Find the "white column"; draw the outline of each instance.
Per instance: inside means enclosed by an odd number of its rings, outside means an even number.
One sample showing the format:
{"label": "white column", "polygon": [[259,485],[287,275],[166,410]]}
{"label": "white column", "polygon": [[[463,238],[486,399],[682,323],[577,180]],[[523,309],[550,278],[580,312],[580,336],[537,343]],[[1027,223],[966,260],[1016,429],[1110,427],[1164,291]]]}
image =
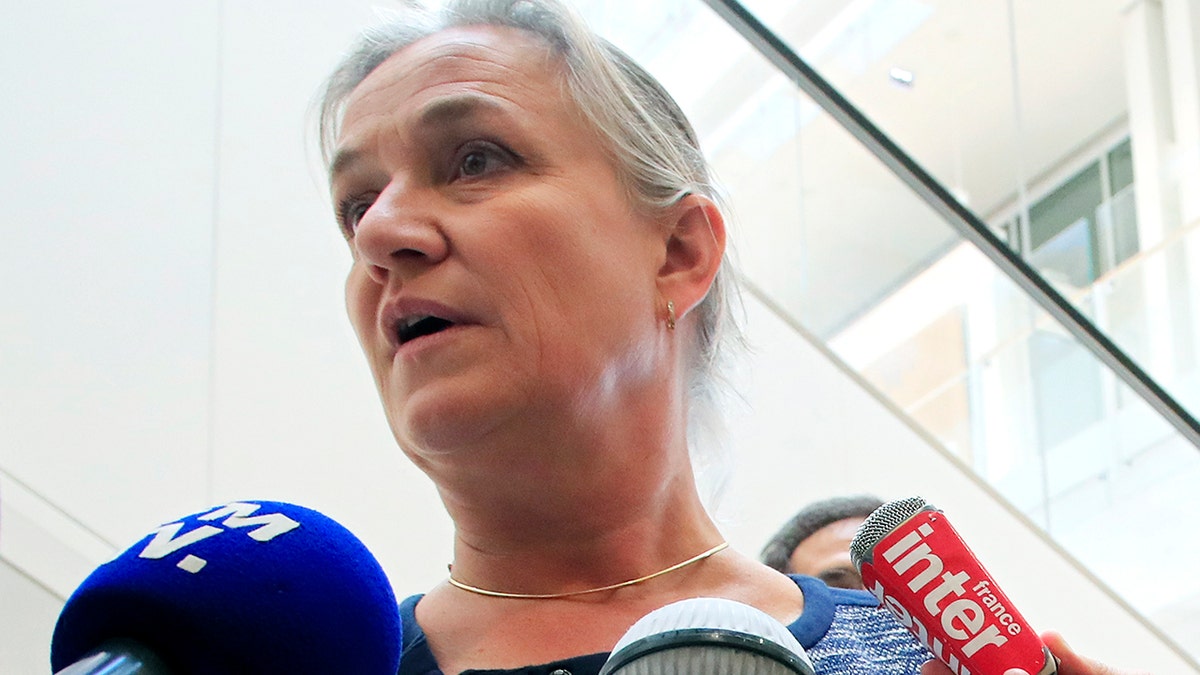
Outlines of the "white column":
{"label": "white column", "polygon": [[[1170,82],[1174,139],[1173,152],[1169,160],[1170,180],[1174,180],[1179,206],[1180,226],[1200,228],[1200,0],[1163,0],[1163,15]],[[1173,251],[1164,256],[1173,269],[1168,271],[1171,316],[1175,325],[1174,337],[1177,350],[1175,366],[1179,370],[1195,368],[1195,347],[1198,325],[1193,308],[1200,307],[1200,237],[1193,233],[1183,241],[1172,244]],[[1186,377],[1188,373],[1180,372],[1179,376]]]}
{"label": "white column", "polygon": [[1128,105],[1137,196],[1137,210],[1140,245],[1143,250],[1155,246],[1172,227],[1169,219],[1173,211],[1167,191],[1166,159],[1173,144],[1173,120],[1162,5],[1160,0],[1137,0],[1125,9],[1124,41]]}
{"label": "white column", "polygon": [[1162,8],[1174,135],[1174,151],[1170,160],[1172,178],[1177,182],[1180,208],[1181,224],[1190,224],[1200,219],[1200,0],[1162,0]]}
{"label": "white column", "polygon": [[[1135,0],[1124,9],[1124,41],[1127,91],[1136,193],[1139,243],[1143,251],[1157,246],[1178,224],[1178,194],[1168,165],[1174,146],[1174,118],[1166,42],[1163,4],[1161,0]],[[1129,354],[1153,377],[1162,381],[1168,380],[1173,373],[1172,333],[1168,299],[1169,287],[1164,255],[1151,255],[1143,260],[1140,271],[1146,324],[1143,328],[1147,337],[1144,354]]]}

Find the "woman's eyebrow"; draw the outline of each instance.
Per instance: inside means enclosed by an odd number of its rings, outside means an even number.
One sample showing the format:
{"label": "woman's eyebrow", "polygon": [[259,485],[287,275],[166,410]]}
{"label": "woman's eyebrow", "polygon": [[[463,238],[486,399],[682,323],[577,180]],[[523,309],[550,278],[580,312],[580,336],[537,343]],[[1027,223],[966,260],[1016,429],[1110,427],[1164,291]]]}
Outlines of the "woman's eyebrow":
{"label": "woman's eyebrow", "polygon": [[352,166],[360,161],[363,153],[360,149],[354,148],[339,148],[336,151],[330,164],[329,178],[332,183],[340,174],[349,170]]}
{"label": "woman's eyebrow", "polygon": [[[421,136],[437,128],[449,126],[503,111],[504,106],[492,98],[470,94],[459,94],[452,96],[440,98],[424,106],[418,113],[414,129],[417,135]],[[363,158],[364,152],[357,147],[344,147],[336,150],[330,165],[329,175],[331,181],[341,174],[349,170]]]}
{"label": "woman's eyebrow", "polygon": [[484,114],[499,112],[504,108],[499,102],[489,97],[470,94],[460,94],[452,96],[439,98],[425,105],[419,112],[417,120],[417,128],[441,126],[463,121]]}

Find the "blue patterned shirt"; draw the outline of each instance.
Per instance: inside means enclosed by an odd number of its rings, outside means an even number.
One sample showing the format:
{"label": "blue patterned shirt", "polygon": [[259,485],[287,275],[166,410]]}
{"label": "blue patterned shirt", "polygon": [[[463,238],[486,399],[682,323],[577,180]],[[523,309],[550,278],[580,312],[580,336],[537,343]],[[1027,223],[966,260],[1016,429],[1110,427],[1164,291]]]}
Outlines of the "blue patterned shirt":
{"label": "blue patterned shirt", "polygon": [[[804,576],[792,576],[805,597],[804,612],[788,628],[804,648],[815,667],[817,675],[915,675],[930,657],[924,647],[884,609],[879,607],[874,596],[865,591],[830,588],[818,579]],[[403,629],[403,654],[398,675],[443,675],[428,647],[425,636],[415,618],[415,606],[422,596],[416,595],[404,600],[400,606]],[[566,659],[551,663],[506,670],[467,670],[463,675],[556,675],[597,675],[608,657],[607,652]]]}

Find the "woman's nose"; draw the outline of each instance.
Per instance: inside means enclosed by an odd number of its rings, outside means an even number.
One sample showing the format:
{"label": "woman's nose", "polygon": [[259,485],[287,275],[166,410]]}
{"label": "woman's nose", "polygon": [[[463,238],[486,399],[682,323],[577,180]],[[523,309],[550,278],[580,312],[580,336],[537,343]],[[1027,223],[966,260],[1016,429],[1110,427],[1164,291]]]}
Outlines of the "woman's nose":
{"label": "woman's nose", "polygon": [[383,192],[363,215],[354,234],[353,244],[358,258],[367,265],[369,275],[382,285],[395,275],[405,278],[441,261],[447,255],[448,247],[436,209],[436,197],[423,190],[405,190],[389,188]]}

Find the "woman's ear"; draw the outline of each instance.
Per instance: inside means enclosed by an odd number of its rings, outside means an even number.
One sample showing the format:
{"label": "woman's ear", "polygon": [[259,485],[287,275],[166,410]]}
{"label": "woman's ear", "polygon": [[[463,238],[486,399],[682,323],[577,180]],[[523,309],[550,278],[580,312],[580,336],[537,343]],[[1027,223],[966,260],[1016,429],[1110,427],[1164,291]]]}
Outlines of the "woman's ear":
{"label": "woman's ear", "polygon": [[658,273],[657,282],[663,299],[672,301],[679,317],[683,317],[703,299],[711,286],[724,257],[726,234],[724,218],[716,204],[709,198],[695,194],[688,194],[671,208],[666,237],[665,259]]}

